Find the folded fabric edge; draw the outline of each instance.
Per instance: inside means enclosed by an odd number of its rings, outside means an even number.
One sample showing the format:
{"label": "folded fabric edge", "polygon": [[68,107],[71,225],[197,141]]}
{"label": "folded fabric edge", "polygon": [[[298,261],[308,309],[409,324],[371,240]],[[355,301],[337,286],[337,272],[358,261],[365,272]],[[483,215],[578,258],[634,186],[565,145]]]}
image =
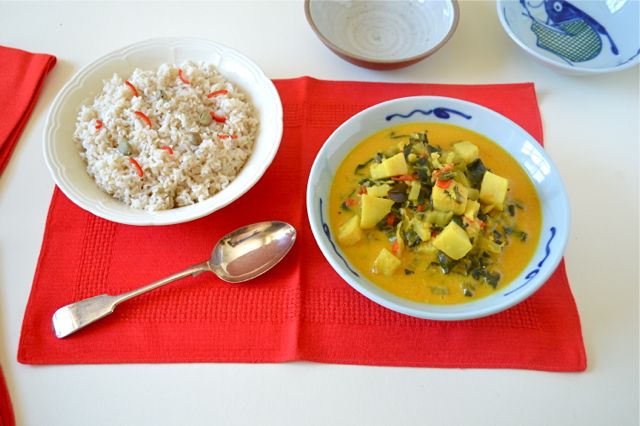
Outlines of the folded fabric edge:
{"label": "folded fabric edge", "polygon": [[[17,361],[22,364],[29,364],[29,355],[27,351],[28,343],[27,341],[31,324],[27,319],[33,317],[30,310],[34,309],[37,290],[36,290],[37,284],[40,280],[41,271],[43,263],[43,259],[46,257],[48,245],[44,237],[41,242],[40,251],[36,264],[36,268],[32,282],[30,294],[25,309],[18,346],[17,357]],[[55,206],[60,198],[61,191],[54,185],[52,196],[43,231],[43,235],[51,225],[55,210]]]}
{"label": "folded fabric edge", "polygon": [[38,81],[32,91],[30,99],[18,121],[10,132],[5,141],[0,141],[0,177],[8,163],[20,137],[22,134],[39,98],[40,93],[44,85],[46,78],[57,62],[57,57],[47,54],[33,54],[18,49],[8,48],[4,48],[22,52],[26,55],[32,55],[32,59],[37,59],[37,61],[32,61],[29,66],[30,68],[34,67],[39,68],[35,71],[40,74]]}
{"label": "folded fabric edge", "polygon": [[0,426],[15,426],[15,418],[12,406],[10,395],[7,388],[6,381],[3,375],[1,367],[0,368]]}
{"label": "folded fabric edge", "polygon": [[130,364],[202,364],[206,363],[247,364],[266,364],[311,362],[319,364],[338,365],[348,365],[376,367],[452,369],[476,369],[487,370],[506,369],[536,371],[555,373],[578,373],[586,371],[587,365],[583,357],[578,364],[567,366],[558,366],[547,363],[534,363],[504,362],[499,365],[478,363],[432,362],[407,362],[381,361],[376,359],[364,360],[360,359],[356,360],[345,357],[338,357],[331,359],[324,357],[303,357],[295,359],[287,358],[266,358],[248,357],[244,359],[233,356],[208,359],[169,360],[145,359],[138,357],[134,359],[110,360],[95,360],[88,362],[51,361],[27,360],[23,364],[32,366],[79,365],[107,365]]}

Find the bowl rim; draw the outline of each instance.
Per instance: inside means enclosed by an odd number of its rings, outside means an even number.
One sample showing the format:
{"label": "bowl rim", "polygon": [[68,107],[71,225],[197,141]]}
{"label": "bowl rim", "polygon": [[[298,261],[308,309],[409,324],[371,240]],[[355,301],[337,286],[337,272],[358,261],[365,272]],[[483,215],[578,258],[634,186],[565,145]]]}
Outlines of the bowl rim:
{"label": "bowl rim", "polygon": [[[308,221],[315,240],[322,253],[337,274],[354,289],[369,299],[380,305],[396,312],[424,319],[449,321],[466,320],[484,317],[501,312],[523,302],[542,287],[561,264],[568,243],[571,225],[571,215],[569,199],[564,182],[557,168],[542,146],[537,144],[544,158],[550,165],[557,179],[562,196],[560,200],[562,207],[559,211],[559,221],[566,225],[566,232],[561,233],[562,239],[558,240],[559,248],[556,254],[543,270],[540,264],[538,273],[533,277],[536,285],[529,285],[518,293],[518,297],[502,299],[502,302],[483,308],[461,312],[427,312],[396,303],[368,289],[360,284],[344,270],[344,266],[340,264],[324,241],[325,224],[319,225],[320,219],[313,197],[316,188],[313,184],[313,179],[320,169],[319,161],[330,148],[328,142],[352,123],[364,115],[398,102],[416,100],[436,100],[441,99],[450,102],[471,105],[517,129],[537,143],[537,139],[515,122],[507,117],[481,104],[457,98],[438,96],[423,95],[397,98],[373,105],[355,114],[346,120],[328,136],[316,156],[308,178],[306,192],[306,204]],[[419,305],[422,303],[410,301],[383,290],[392,297],[400,299],[407,303]],[[452,305],[430,305],[439,307],[448,306],[463,306],[469,304],[456,304]],[[538,246],[543,245],[542,233],[545,229],[541,229],[541,236]],[[528,264],[536,264],[533,258]],[[553,233],[551,239],[558,235]],[[477,301],[486,300],[488,296]],[[334,243],[329,237],[329,243]],[[365,277],[365,281],[372,282]]]}
{"label": "bowl rim", "polygon": [[[56,186],[77,206],[103,219],[127,225],[144,226],[162,226],[190,222],[206,216],[231,204],[251,189],[264,175],[278,152],[283,133],[283,113],[282,102],[273,82],[253,60],[239,51],[213,40],[202,37],[154,37],[131,43],[98,56],[75,72],[65,83],[55,96],[47,113],[44,128],[42,150],[47,168]],[[75,90],[78,80],[85,78],[105,63],[132,51],[146,47],[162,46],[182,43],[195,43],[213,47],[221,52],[227,52],[250,64],[257,77],[265,83],[264,89],[277,103],[273,105],[276,127],[272,130],[275,137],[261,162],[263,166],[258,170],[254,170],[250,183],[229,196],[221,202],[215,203],[209,208],[202,208],[205,203],[211,200],[223,190],[198,203],[166,210],[152,211],[134,209],[131,215],[120,212],[113,213],[98,207],[99,201],[88,202],[77,195],[73,185],[60,175],[60,169],[65,167],[53,155],[55,120],[67,97]],[[201,208],[185,216],[174,213],[179,209],[187,209],[193,206]],[[253,95],[242,85],[242,89],[251,99]],[[250,161],[255,152],[255,147],[245,164]],[[123,207],[133,208],[123,203]]]}
{"label": "bowl rim", "polygon": [[403,64],[410,65],[419,61],[429,56],[437,51],[448,42],[453,35],[457,28],[459,20],[459,11],[458,0],[443,0],[448,2],[452,5],[453,15],[453,19],[448,31],[442,39],[432,48],[417,55],[412,56],[399,59],[377,59],[356,54],[346,50],[338,46],[328,39],[324,34],[317,26],[311,14],[310,5],[313,0],[304,0],[304,7],[305,15],[308,23],[318,38],[328,47],[340,56],[346,59],[356,61],[361,64],[368,64],[382,66]]}
{"label": "bowl rim", "polygon": [[589,74],[594,75],[622,71],[633,67],[640,63],[640,50],[635,56],[622,65],[597,68],[588,68],[577,65],[571,66],[560,60],[555,60],[543,55],[527,45],[512,30],[504,15],[504,3],[516,3],[512,0],[496,0],[496,8],[499,19],[504,30],[515,43],[538,60],[550,66],[563,69],[563,70],[575,73]]}

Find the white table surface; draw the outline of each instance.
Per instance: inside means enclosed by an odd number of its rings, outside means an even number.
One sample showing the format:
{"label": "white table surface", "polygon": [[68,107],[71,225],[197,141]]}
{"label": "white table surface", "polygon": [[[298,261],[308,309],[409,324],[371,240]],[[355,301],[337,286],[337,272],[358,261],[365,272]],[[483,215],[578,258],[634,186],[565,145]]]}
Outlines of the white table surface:
{"label": "white table surface", "polygon": [[[0,363],[4,369],[19,425],[178,425],[218,424],[329,425],[343,424],[544,425],[638,425],[638,259],[639,80],[637,67],[614,75],[579,78],[561,75],[533,61],[508,38],[501,28],[493,1],[462,1],[459,28],[449,43],[432,57],[409,68],[388,72],[364,70],[341,60],[320,43],[306,23],[301,0],[284,2],[134,3],[0,3],[0,45],[57,55],[58,61],[8,166],[0,179]],[[583,373],[551,373],[534,371],[366,367],[308,363],[262,364],[180,364],[158,365],[29,366],[17,364],[16,354],[22,320],[41,243],[45,219],[53,187],[42,156],[42,135],[47,110],[64,83],[80,68],[100,56],[135,41],[161,36],[199,36],[215,40],[248,54],[272,79],[308,75],[323,79],[472,84],[534,81],[537,87],[547,149],[565,179],[572,208],[572,231],[566,254],[567,271],[582,320],[589,369]]]}

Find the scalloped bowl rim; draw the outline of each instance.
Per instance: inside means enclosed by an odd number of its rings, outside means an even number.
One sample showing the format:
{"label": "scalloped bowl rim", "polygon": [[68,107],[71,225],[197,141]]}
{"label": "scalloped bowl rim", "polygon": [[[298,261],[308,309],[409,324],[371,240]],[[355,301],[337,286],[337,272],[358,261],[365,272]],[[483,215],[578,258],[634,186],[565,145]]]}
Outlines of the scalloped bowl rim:
{"label": "scalloped bowl rim", "polygon": [[[104,219],[124,224],[143,226],[170,225],[194,220],[205,216],[228,205],[244,194],[263,176],[278,151],[283,131],[283,116],[281,100],[273,83],[256,64],[242,53],[216,42],[202,38],[176,37],[146,39],[109,52],[83,67],[71,77],[57,94],[47,115],[44,132],[43,151],[45,162],[55,183],[70,200],[83,209]],[[133,62],[152,61],[157,68],[162,62],[172,62],[167,53],[177,56],[184,55],[188,51],[202,56],[194,59],[213,63],[223,76],[239,86],[252,102],[260,119],[259,128],[252,153],[238,175],[227,187],[205,200],[192,205],[154,212],[132,208],[110,196],[99,188],[93,179],[86,171],[86,166],[79,155],[73,156],[70,147],[64,145],[62,139],[68,139],[77,155],[77,148],[69,136],[69,119],[75,129],[76,114],[81,105],[96,95],[95,87],[114,73],[106,69],[117,68],[117,72],[124,72],[125,64],[132,72]],[[233,76],[218,67],[225,62],[235,67]],[[238,76],[248,82],[253,81],[251,85],[236,82]],[[84,174],[78,169],[82,165]]]}
{"label": "scalloped bowl rim", "polygon": [[[376,303],[394,311],[419,318],[437,320],[463,320],[483,317],[503,311],[525,300],[534,293],[545,283],[561,262],[568,240],[570,229],[570,210],[568,198],[562,179],[552,161],[535,139],[527,132],[508,118],[484,106],[454,98],[435,96],[415,96],[390,100],[370,107],[356,114],[343,123],[332,133],[318,152],[308,178],[306,200],[308,218],[312,233],[321,251],[334,270],[354,289]],[[404,104],[425,106],[430,109],[437,105],[460,109],[469,108],[493,123],[524,139],[523,143],[533,149],[533,155],[549,168],[546,179],[553,179],[553,185],[546,183],[544,189],[554,193],[549,203],[545,203],[538,185],[532,180],[540,198],[543,220],[539,243],[533,258],[522,273],[514,281],[499,289],[493,294],[468,303],[449,305],[428,304],[410,301],[385,291],[362,276],[356,277],[349,271],[351,267],[337,245],[328,237],[322,219],[327,216],[326,206],[322,207],[322,197],[327,198],[330,186],[319,196],[319,181],[322,177],[323,169],[330,162],[327,158],[330,151],[343,146],[343,154],[337,164],[333,164],[334,170],[349,151],[366,137],[378,131],[400,123],[392,123],[377,126],[365,132],[363,121],[374,115],[382,117],[390,113],[391,109]],[[546,244],[544,232],[551,219],[544,214],[550,212],[557,227]],[[433,118],[423,117],[418,120],[410,118],[403,122],[438,122]],[[461,119],[451,123],[481,133],[469,126],[464,126]],[[489,137],[509,153],[514,155],[503,143]],[[540,261],[540,256],[553,245],[553,250]],[[531,274],[534,270],[538,271],[524,283],[520,284],[527,274]]]}

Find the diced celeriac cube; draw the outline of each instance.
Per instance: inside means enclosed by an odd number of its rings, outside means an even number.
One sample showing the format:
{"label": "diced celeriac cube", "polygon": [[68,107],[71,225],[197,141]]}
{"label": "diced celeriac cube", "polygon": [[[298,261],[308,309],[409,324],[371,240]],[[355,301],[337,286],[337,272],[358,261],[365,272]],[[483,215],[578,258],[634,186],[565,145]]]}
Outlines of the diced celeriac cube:
{"label": "diced celeriac cube", "polygon": [[401,260],[394,256],[390,251],[383,247],[379,253],[376,259],[374,260],[372,268],[372,272],[378,274],[389,276],[393,275],[393,274],[401,264]]}
{"label": "diced celeriac cube", "polygon": [[481,185],[479,199],[483,204],[495,206],[498,210],[503,211],[504,203],[508,189],[508,180],[489,171],[486,171],[483,178]]}
{"label": "diced celeriac cube", "polygon": [[373,196],[364,193],[361,197],[361,212],[360,227],[363,229],[367,229],[372,228],[389,213],[394,202],[392,200]]}
{"label": "diced celeriac cube", "polygon": [[385,197],[390,189],[391,189],[391,186],[387,184],[383,184],[381,185],[377,185],[370,187],[366,188],[366,194],[369,195],[379,197]]}
{"label": "diced celeriac cube", "polygon": [[384,160],[378,164],[372,164],[370,167],[371,178],[375,180],[400,175],[407,174],[408,170],[408,167],[403,153],[402,152]]}
{"label": "diced celeriac cube", "polygon": [[452,259],[457,260],[465,256],[471,249],[472,245],[467,234],[463,228],[453,221],[452,221],[433,239],[433,245]]}
{"label": "diced celeriac cube", "polygon": [[479,157],[479,150],[477,146],[470,142],[466,141],[462,141],[454,144],[453,147],[455,153],[467,164],[471,163],[471,162]]}
{"label": "diced celeriac cube", "polygon": [[360,227],[360,217],[356,215],[341,225],[338,231],[338,241],[344,245],[349,246],[354,244],[361,240],[362,236],[362,231]]}

